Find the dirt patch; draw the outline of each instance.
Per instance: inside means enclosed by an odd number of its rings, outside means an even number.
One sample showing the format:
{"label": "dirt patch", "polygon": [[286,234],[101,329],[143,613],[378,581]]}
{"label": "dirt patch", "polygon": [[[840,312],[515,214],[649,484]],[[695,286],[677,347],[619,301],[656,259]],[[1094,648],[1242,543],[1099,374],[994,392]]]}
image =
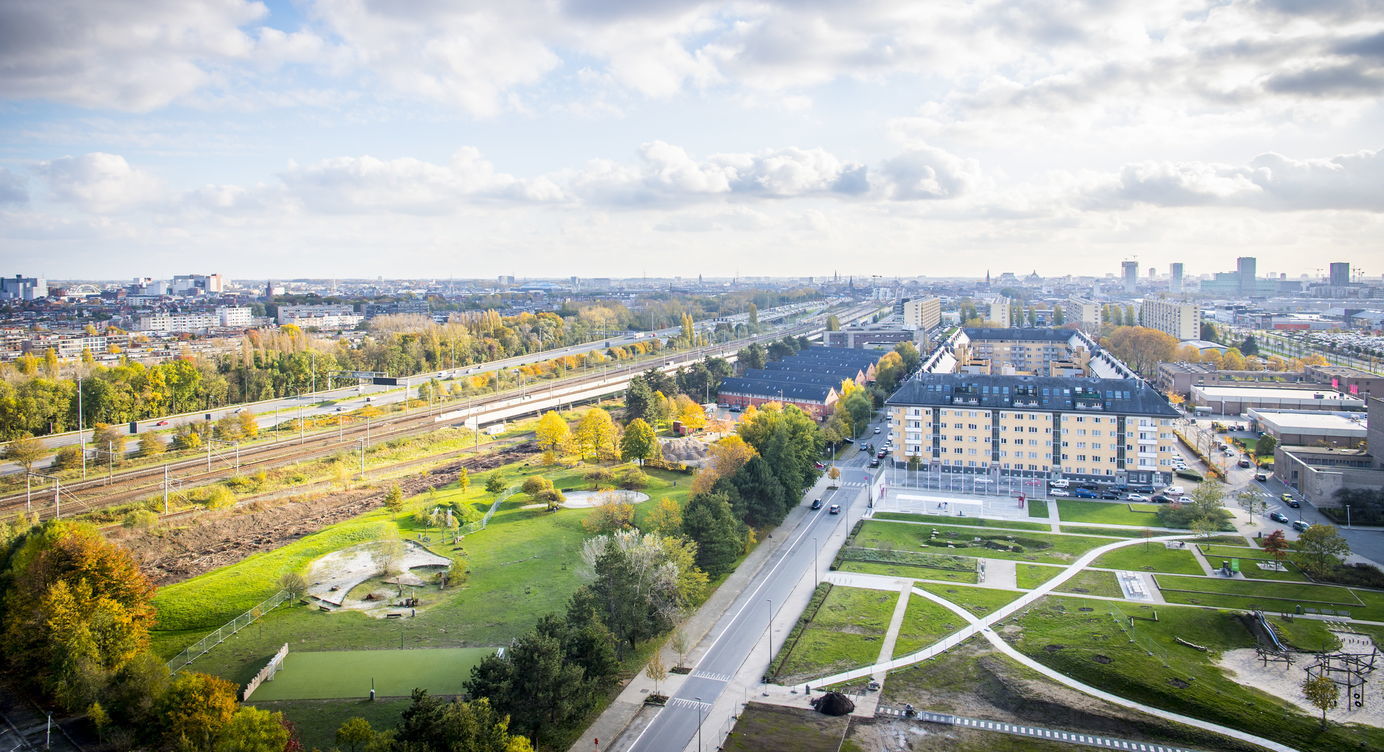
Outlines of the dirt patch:
{"label": "dirt patch", "polygon": [[1056,644],[1048,644],[1043,648],[1046,652],[1053,653],[1057,652],[1063,649],[1065,649],[1066,645]]}
{"label": "dirt patch", "polygon": [[[1310,704],[1302,693],[1301,686],[1307,676],[1305,668],[1316,663],[1315,655],[1295,652],[1293,665],[1272,662],[1265,666],[1254,649],[1237,649],[1222,653],[1218,665],[1227,671],[1230,677],[1241,684],[1257,688],[1295,704],[1314,717],[1321,711]],[[1355,706],[1342,689],[1338,707],[1327,712],[1328,718],[1339,723],[1359,723],[1384,728],[1384,689],[1371,676],[1364,686],[1364,696],[1360,707]],[[1367,635],[1336,633],[1343,641],[1342,649],[1351,652],[1367,652],[1374,647]]]}
{"label": "dirt patch", "polygon": [[1080,607],[1077,611],[1084,612],[1090,612],[1094,611],[1094,609],[1090,607]]}
{"label": "dirt patch", "polygon": [[1100,654],[1096,654],[1092,656],[1092,660],[1103,665],[1112,663],[1114,661],[1110,657]]}
{"label": "dirt patch", "polygon": [[772,752],[777,751],[836,752],[850,716],[831,717],[803,708],[795,708],[749,702],[722,748],[728,752]]}
{"label": "dirt patch", "polygon": [[[246,500],[231,509],[193,512],[176,518],[176,527],[159,527],[143,530],[114,527],[106,531],[107,537],[129,548],[144,571],[157,586],[171,584],[241,560],[254,553],[276,549],[319,530],[381,506],[385,488],[364,488],[270,501]],[[531,442],[449,463],[397,480],[406,497],[453,483],[462,467],[473,473],[521,460],[536,450]]]}
{"label": "dirt patch", "polygon": [[1179,689],[1187,689],[1191,684],[1178,678],[1168,678],[1168,683],[1172,686]]}

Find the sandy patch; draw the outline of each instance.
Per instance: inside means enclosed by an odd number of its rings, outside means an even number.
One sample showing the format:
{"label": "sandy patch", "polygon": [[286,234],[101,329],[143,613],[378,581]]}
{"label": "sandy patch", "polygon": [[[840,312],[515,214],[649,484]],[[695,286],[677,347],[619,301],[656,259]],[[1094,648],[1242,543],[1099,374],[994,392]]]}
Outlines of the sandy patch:
{"label": "sandy patch", "polygon": [[[593,508],[612,501],[634,504],[649,500],[649,496],[642,492],[630,490],[610,490],[608,491],[576,491],[564,492],[565,501],[561,506],[565,508]],[[522,509],[537,509],[546,508],[545,504],[536,503],[523,506]]]}
{"label": "sandy patch", "polygon": [[451,565],[450,559],[432,553],[414,541],[400,541],[401,547],[397,562],[389,563],[385,542],[376,541],[357,545],[330,553],[314,562],[308,572],[308,595],[343,608],[376,608],[381,604],[374,602],[348,600],[347,596],[354,587],[372,578],[387,574],[391,569],[408,579],[418,577],[409,570],[422,567],[446,567]]}
{"label": "sandy patch", "polygon": [[[1314,654],[1296,653],[1293,665],[1271,662],[1266,666],[1258,658],[1255,649],[1238,649],[1223,653],[1218,665],[1227,671],[1231,678],[1242,684],[1256,688],[1295,704],[1311,717],[1320,717],[1320,710],[1310,704],[1301,691],[1301,685],[1307,677],[1306,668],[1316,662]],[[1363,707],[1357,707],[1345,697],[1344,686],[1336,709],[1327,712],[1329,720],[1343,723],[1352,722],[1384,728],[1384,656],[1382,656],[1378,670],[1367,677],[1363,690]],[[1358,634],[1336,633],[1343,643],[1342,650],[1350,652],[1368,652],[1372,646],[1369,638]]]}

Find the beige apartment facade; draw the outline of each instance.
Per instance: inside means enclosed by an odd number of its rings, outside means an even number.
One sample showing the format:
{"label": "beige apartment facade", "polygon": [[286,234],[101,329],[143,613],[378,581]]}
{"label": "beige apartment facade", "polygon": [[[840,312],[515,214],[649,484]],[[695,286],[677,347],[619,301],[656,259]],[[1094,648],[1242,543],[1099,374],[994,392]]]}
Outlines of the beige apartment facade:
{"label": "beige apartment facade", "polygon": [[938,326],[941,320],[941,300],[936,297],[910,299],[903,304],[903,323],[905,328],[916,331],[925,331],[930,330]]}
{"label": "beige apartment facade", "polygon": [[1142,303],[1140,311],[1140,325],[1167,333],[1181,341],[1198,339],[1200,335],[1200,312],[1197,304],[1181,301],[1157,298],[1146,298]]}
{"label": "beige apartment facade", "polygon": [[1179,415],[1152,389],[1139,380],[956,374],[925,374],[908,382],[885,403],[893,419],[893,461],[904,467],[911,461],[932,471],[1061,478],[1110,484],[1155,486],[1169,482],[1177,454],[1172,428]]}
{"label": "beige apartment facade", "polygon": [[1101,306],[1094,301],[1083,298],[1072,298],[1067,301],[1067,306],[1064,312],[1067,321],[1074,324],[1087,331],[1099,331],[1102,322],[1101,317]]}

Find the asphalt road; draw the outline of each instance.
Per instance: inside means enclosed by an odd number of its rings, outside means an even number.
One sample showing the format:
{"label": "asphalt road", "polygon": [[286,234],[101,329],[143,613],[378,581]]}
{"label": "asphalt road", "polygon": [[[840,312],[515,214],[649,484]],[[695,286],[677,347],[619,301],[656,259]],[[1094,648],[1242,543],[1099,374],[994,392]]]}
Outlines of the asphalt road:
{"label": "asphalt road", "polygon": [[[627,749],[649,752],[684,749],[692,740],[705,714],[745,663],[767,666],[771,653],[766,635],[771,613],[777,613],[797,583],[821,561],[813,541],[824,542],[833,533],[859,519],[868,503],[867,485],[880,471],[865,468],[864,452],[841,458],[837,465],[842,468],[841,487],[823,492],[823,507],[802,517],[793,528],[777,530],[774,534],[791,536],[773,560],[765,563],[765,572],[738,596],[708,635],[711,644],[681,687]],[[841,504],[841,513],[835,516],[828,513],[831,504]],[[772,649],[778,651],[783,634],[777,634]],[[811,490],[802,503],[811,503]]]}

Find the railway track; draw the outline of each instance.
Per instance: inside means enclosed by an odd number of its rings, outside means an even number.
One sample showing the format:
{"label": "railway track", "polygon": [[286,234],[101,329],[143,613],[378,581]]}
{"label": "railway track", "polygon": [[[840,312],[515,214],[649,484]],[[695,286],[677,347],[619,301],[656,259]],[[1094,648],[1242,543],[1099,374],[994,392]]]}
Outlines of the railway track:
{"label": "railway track", "polygon": [[[315,459],[397,438],[429,432],[445,425],[459,425],[465,417],[439,421],[437,407],[418,408],[329,430],[236,449],[211,450],[209,455],[179,459],[162,465],[140,467],[116,473],[108,477],[61,483],[60,491],[50,483],[28,493],[21,491],[0,497],[0,520],[27,511],[37,512],[41,518],[85,513],[146,498],[169,487],[190,488],[226,479],[234,475]],[[445,407],[447,414],[462,412],[475,415],[506,408],[514,408],[545,392],[553,400],[573,394],[570,404],[591,400],[574,396],[614,379],[623,380],[652,368],[668,369],[712,355],[725,355],[754,342],[762,342],[809,333],[820,326],[816,321],[727,343],[699,347],[657,361],[634,364],[547,382],[537,382],[511,391],[460,401]]]}

